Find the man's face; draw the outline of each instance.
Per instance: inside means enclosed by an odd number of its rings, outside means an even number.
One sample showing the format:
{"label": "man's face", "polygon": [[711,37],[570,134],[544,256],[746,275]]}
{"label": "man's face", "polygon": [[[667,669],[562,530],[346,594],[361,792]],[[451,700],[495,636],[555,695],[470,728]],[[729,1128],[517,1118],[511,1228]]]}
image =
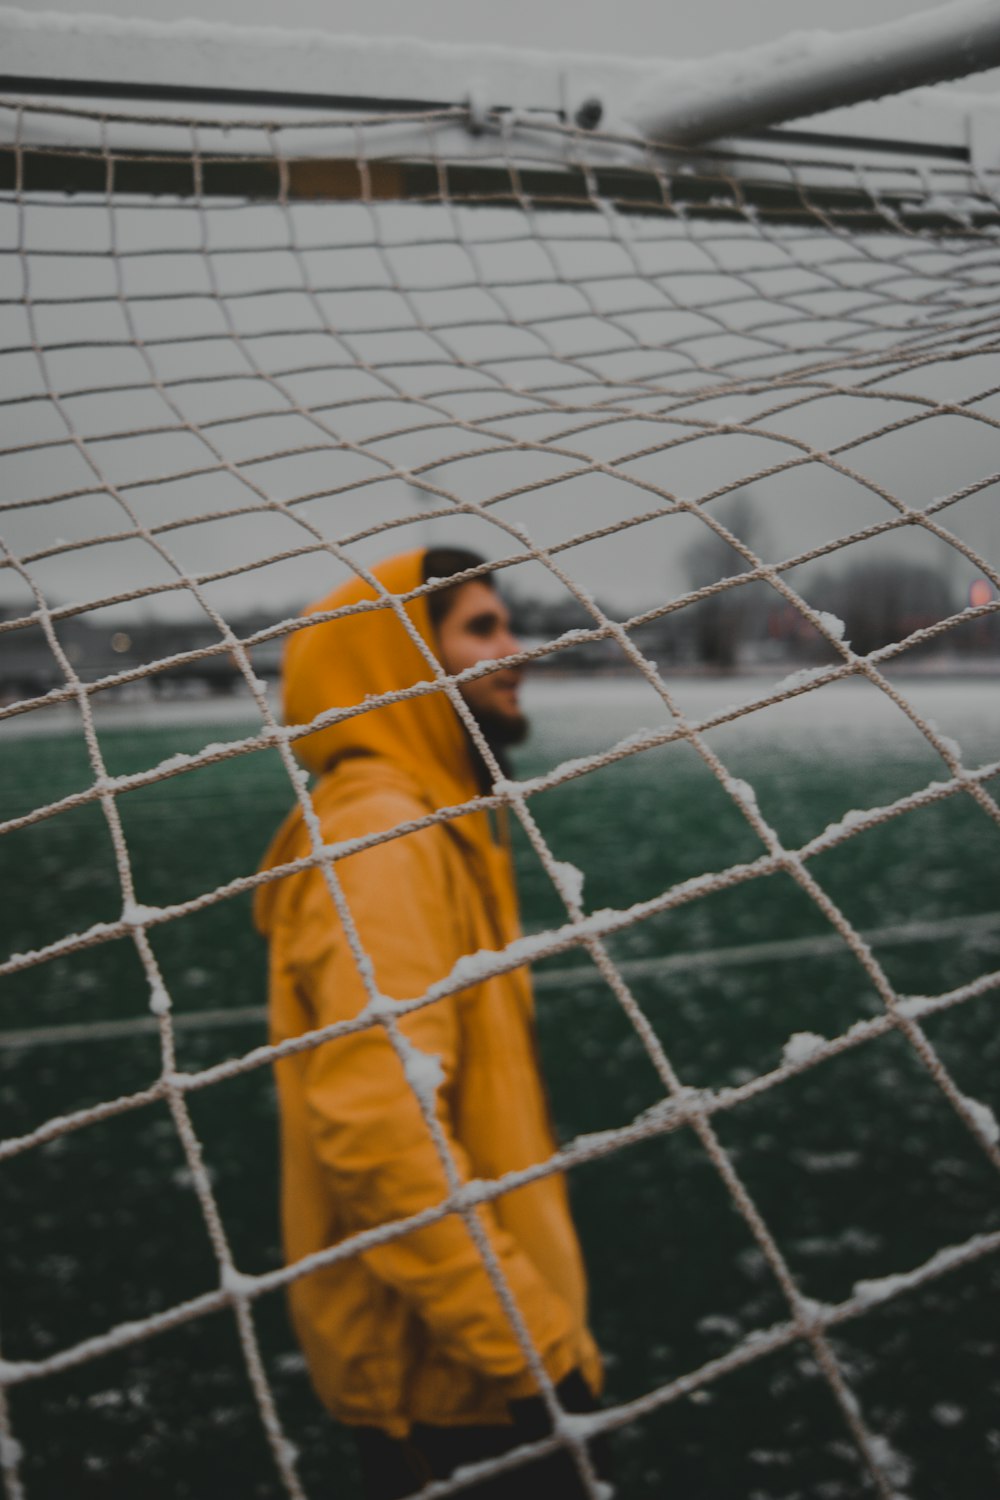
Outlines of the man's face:
{"label": "man's face", "polygon": [[[501,658],[515,653],[521,648],[512,632],[509,611],[494,589],[480,580],[473,580],[458,587],[447,613],[439,625],[437,633],[441,664],[449,674],[454,675],[483,661]],[[460,685],[461,693],[489,738],[496,743],[519,744],[527,730],[527,723],[520,709],[519,694],[522,671],[521,667],[505,667]]]}

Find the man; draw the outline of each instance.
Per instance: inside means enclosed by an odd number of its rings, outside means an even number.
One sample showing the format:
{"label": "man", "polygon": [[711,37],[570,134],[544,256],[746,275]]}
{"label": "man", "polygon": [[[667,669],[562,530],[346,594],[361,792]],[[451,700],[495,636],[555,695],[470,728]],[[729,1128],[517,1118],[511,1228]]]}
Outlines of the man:
{"label": "man", "polygon": [[[399,1018],[404,1058],[380,1022],[287,1057],[276,1065],[282,1128],[282,1213],[286,1257],[291,1263],[356,1233],[392,1223],[442,1203],[450,1189],[439,1148],[445,1147],[459,1180],[491,1179],[547,1159],[555,1148],[537,1062],[528,976],[521,970],[484,980]],[[529,1361],[468,1226],[453,1212],[418,1231],[399,1236],[294,1281],[289,1294],[293,1319],[318,1395],[332,1413],[355,1429],[368,1500],[394,1500],[464,1464],[495,1455],[549,1430]],[[486,812],[475,812],[393,838],[336,862],[336,876],[370,969],[367,986],[321,869],[313,868],[259,888],[254,917],[270,941],[270,1033],[275,1043],[357,1015],[376,992],[398,1001],[420,997],[466,953],[502,949],[520,933],[509,851]],[[435,691],[343,717],[296,742],[299,759],[319,778],[311,797],[324,842],[333,843],[394,828],[475,798],[488,780],[481,757],[444,692]],[[550,1174],[476,1211],[532,1342],[569,1410],[592,1410],[600,1381],[599,1356],[586,1324],[585,1278],[563,1179]],[[433,678],[431,668],[391,608],[361,609],[290,636],[284,667],[285,722],[305,725],[330,708],[346,708]],[[406,603],[409,620],[449,674],[517,652],[508,613],[487,574]],[[462,694],[496,752],[524,735],[517,668],[502,668],[461,685]],[[551,1500],[583,1494],[573,1464],[562,1454],[472,1488],[479,1498],[544,1494]],[[383,588],[398,596],[482,561],[471,554],[441,550],[397,555],[373,569]],[[311,846],[303,815],[295,809],[268,850],[266,868],[308,856]],[[336,590],[313,611],[361,605],[379,596],[360,579]],[[437,1130],[430,1129],[410,1079],[427,1079]]]}

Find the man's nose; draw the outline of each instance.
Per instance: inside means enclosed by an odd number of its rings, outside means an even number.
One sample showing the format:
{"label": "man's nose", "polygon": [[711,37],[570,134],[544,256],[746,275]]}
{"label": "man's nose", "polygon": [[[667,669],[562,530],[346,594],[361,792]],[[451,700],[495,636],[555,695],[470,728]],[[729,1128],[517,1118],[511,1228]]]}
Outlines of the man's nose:
{"label": "man's nose", "polygon": [[503,633],[499,655],[504,657],[517,654],[521,649],[521,645],[519,640],[510,629],[506,629]]}

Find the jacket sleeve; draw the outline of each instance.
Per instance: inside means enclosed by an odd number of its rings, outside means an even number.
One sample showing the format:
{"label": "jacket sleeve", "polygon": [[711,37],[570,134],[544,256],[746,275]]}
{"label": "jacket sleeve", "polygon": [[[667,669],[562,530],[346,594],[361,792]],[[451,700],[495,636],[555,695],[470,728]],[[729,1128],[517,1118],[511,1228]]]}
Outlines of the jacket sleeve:
{"label": "jacket sleeve", "polygon": [[[379,1024],[315,1048],[307,1066],[306,1094],[314,1147],[329,1176],[341,1220],[349,1231],[363,1230],[404,1218],[441,1202],[448,1194],[446,1171],[413,1089],[384,1028]],[[461,952],[454,922],[444,832],[439,826],[398,838],[337,863],[338,877],[364,949],[371,959],[378,991],[397,1000],[416,998],[449,972]],[[527,1363],[480,1253],[461,1217],[452,1213],[431,1226],[390,1241],[363,1254],[368,1267],[409,1301],[447,1355],[507,1384],[511,1396],[535,1389]],[[308,959],[299,973],[318,1027],[356,1015],[368,998],[320,871],[310,871],[298,914]],[[477,1211],[528,1330],[552,1377],[559,1380],[574,1364],[577,1332],[569,1307],[546,1282],[487,1205]],[[436,1116],[460,1180],[470,1178],[468,1157],[455,1137],[448,1107],[460,1058],[459,995],[450,996],[400,1018],[400,1029],[415,1049],[438,1060],[440,1082],[435,1094]]]}

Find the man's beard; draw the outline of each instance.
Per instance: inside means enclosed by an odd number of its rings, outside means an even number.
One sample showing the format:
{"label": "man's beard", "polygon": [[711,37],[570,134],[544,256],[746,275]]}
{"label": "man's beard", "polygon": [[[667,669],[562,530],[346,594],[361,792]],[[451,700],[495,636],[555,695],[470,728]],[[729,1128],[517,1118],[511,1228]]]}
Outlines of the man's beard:
{"label": "man's beard", "polygon": [[496,714],[486,710],[473,709],[474,716],[490,748],[494,750],[500,750],[523,743],[530,730],[530,721],[522,714]]}
{"label": "man's beard", "polygon": [[[530,721],[523,714],[511,715],[494,714],[487,710],[479,710],[472,708],[472,712],[487,744],[499,766],[502,775],[506,778],[510,776],[511,766],[506,752],[508,747],[523,743],[530,730]],[[470,738],[469,744],[478,783],[482,792],[488,795],[492,790],[493,776],[476,744]]]}

